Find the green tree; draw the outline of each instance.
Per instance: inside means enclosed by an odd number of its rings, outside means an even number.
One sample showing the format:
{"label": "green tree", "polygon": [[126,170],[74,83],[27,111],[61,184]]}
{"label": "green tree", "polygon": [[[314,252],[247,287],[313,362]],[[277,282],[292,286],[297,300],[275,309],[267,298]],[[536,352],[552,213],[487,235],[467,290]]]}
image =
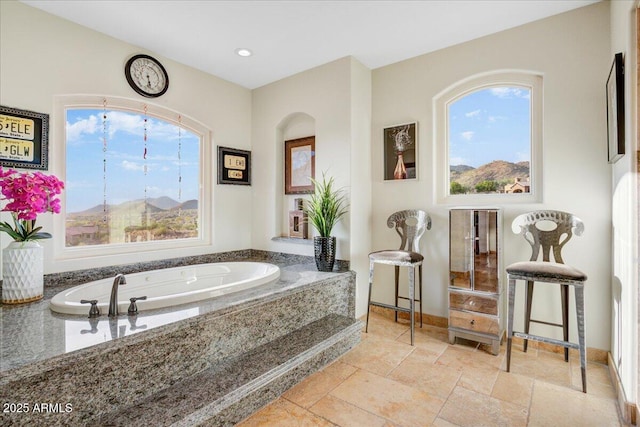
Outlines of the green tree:
{"label": "green tree", "polygon": [[476,192],[481,193],[489,193],[494,192],[498,189],[499,183],[493,180],[486,180],[479,183],[475,185]]}
{"label": "green tree", "polygon": [[452,181],[450,185],[450,194],[463,194],[467,193],[468,189],[468,188],[455,181]]}

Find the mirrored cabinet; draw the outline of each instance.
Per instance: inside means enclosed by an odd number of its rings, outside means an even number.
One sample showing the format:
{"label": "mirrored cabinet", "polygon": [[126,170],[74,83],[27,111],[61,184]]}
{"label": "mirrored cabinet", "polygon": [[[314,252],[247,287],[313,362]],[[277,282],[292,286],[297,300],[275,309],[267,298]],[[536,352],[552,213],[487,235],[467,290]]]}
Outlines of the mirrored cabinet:
{"label": "mirrored cabinet", "polygon": [[450,210],[450,224],[449,238],[450,255],[449,259],[450,277],[448,289],[449,299],[449,341],[453,345],[458,337],[492,345],[491,352],[497,355],[504,332],[503,286],[501,278],[502,266],[502,217],[500,209],[486,208],[481,209],[469,208],[455,208]]}

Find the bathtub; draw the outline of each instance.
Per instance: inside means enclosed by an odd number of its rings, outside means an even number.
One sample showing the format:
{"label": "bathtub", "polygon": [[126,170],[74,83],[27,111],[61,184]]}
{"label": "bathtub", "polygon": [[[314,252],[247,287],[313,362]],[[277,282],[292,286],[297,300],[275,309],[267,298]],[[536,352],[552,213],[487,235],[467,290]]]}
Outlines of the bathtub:
{"label": "bathtub", "polygon": [[[135,273],[125,275],[127,283],[118,287],[118,311],[126,315],[130,298],[146,296],[146,300],[136,301],[139,311],[168,307],[207,299],[251,288],[277,280],[280,275],[280,268],[272,264],[257,262],[224,262],[218,263],[201,264]],[[115,278],[111,277],[82,284],[56,294],[49,303],[51,311],[59,313],[89,315],[89,304],[80,304],[80,300],[97,300],[102,315],[107,315],[112,285]]]}

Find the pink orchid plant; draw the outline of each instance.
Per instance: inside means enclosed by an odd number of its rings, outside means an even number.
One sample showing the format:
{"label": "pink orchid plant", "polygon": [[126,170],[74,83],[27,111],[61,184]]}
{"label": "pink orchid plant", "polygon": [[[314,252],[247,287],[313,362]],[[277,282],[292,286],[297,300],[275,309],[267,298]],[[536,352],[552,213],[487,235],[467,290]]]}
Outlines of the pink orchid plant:
{"label": "pink orchid plant", "polygon": [[56,196],[60,194],[64,188],[64,183],[52,175],[46,175],[39,172],[21,172],[11,169],[5,170],[0,167],[0,187],[2,196],[0,199],[9,201],[2,210],[10,212],[13,218],[14,227],[7,222],[0,222],[0,231],[6,232],[16,241],[27,241],[51,238],[51,234],[40,231],[43,227],[35,227],[37,215],[45,212],[60,213],[60,200]]}

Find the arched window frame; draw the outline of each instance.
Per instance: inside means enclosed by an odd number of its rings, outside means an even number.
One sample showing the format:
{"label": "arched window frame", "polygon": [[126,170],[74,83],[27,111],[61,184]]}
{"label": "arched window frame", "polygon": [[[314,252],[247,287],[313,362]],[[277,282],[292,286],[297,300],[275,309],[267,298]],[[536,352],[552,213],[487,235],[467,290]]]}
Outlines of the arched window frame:
{"label": "arched window frame", "polygon": [[213,193],[211,131],[203,124],[171,109],[144,101],[119,97],[109,97],[93,95],[61,95],[54,98],[54,122],[58,124],[53,130],[56,140],[60,141],[53,153],[58,177],[66,182],[66,110],[71,109],[103,109],[105,100],[108,109],[140,114],[144,114],[146,106],[146,115],[180,126],[199,136],[200,140],[199,193],[199,234],[197,238],[187,239],[141,242],[134,244],[118,244],[72,247],[65,247],[65,222],[66,214],[65,191],[61,195],[62,212],[54,217],[54,236],[62,236],[54,240],[54,259],[68,261],[97,257],[125,255],[134,253],[139,254],[147,252],[212,246],[212,220],[212,197]]}
{"label": "arched window frame", "polygon": [[[434,97],[433,102],[434,122],[434,155],[436,162],[434,169],[434,191],[435,203],[447,205],[470,204],[497,204],[530,203],[542,202],[542,160],[543,114],[543,81],[541,73],[517,70],[501,70],[473,76],[458,82],[449,87]],[[530,172],[531,193],[514,194],[467,194],[451,195],[449,177],[449,123],[448,110],[449,105],[467,95],[479,90],[500,86],[512,86],[525,87],[531,91],[531,149]]]}

